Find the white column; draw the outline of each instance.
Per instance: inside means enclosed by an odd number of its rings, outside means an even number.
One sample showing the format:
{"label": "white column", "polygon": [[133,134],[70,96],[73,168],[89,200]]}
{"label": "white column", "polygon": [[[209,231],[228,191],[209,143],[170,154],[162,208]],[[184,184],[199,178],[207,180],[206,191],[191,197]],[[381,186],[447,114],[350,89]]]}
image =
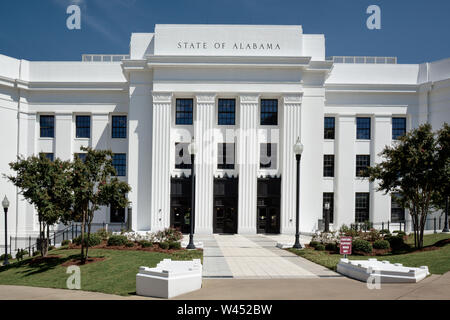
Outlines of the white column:
{"label": "white column", "polygon": [[335,228],[339,229],[343,223],[348,226],[355,221],[354,203],[355,201],[354,182],[355,172],[355,141],[356,135],[355,114],[341,114],[336,117],[335,154],[335,205],[334,212]]}
{"label": "white column", "polygon": [[213,229],[213,218],[213,174],[215,161],[215,157],[213,135],[213,131],[215,115],[215,94],[209,93],[200,93],[196,95],[196,115],[194,125],[194,137],[198,150],[195,159],[195,225],[195,232],[211,234]]}
{"label": "white column", "polygon": [[128,127],[127,177],[132,190],[127,196],[132,203],[132,229],[136,231],[143,231],[150,230],[150,206],[152,199],[151,187],[153,169],[152,171],[152,108],[151,85],[151,74],[144,72],[131,72],[129,76],[130,80],[129,96]]}
{"label": "white column", "polygon": [[[391,144],[391,138],[392,126],[391,124],[392,114],[377,114],[374,118],[373,134],[371,146],[371,166],[382,161],[382,157],[378,155],[386,146]],[[370,221],[375,222],[375,223],[390,220],[390,195],[384,195],[384,191],[377,192],[378,182],[374,181],[373,183],[370,183]]]}
{"label": "white column", "polygon": [[283,110],[282,131],[282,150],[279,151],[282,156],[281,192],[281,233],[295,233],[296,206],[296,178],[297,176],[296,161],[295,155],[293,151],[293,148],[298,136],[301,140],[301,109],[302,95],[300,94],[283,95]]}
{"label": "white column", "polygon": [[54,159],[59,158],[62,160],[70,160],[72,157],[72,140],[73,142],[72,128],[73,118],[72,113],[55,113],[55,136],[54,155]]}
{"label": "white column", "polygon": [[239,174],[238,215],[238,233],[248,233],[252,234],[256,232],[257,188],[257,171],[259,163],[259,159],[257,135],[257,127],[259,116],[258,111],[259,95],[254,93],[242,94],[240,97],[240,126],[238,136],[238,162]]}
{"label": "white column", "polygon": [[170,135],[171,114],[172,98],[172,93],[162,92],[153,92],[153,130],[152,134],[153,138],[153,145],[151,161],[151,169],[152,173],[151,182],[151,191],[152,195],[151,210],[151,230],[155,231],[170,227]]}

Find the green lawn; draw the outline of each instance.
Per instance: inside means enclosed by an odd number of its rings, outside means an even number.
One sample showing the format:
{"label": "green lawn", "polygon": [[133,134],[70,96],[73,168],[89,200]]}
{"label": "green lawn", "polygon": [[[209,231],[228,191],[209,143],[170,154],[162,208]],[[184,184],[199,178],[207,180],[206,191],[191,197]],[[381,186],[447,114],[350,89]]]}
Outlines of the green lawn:
{"label": "green lawn", "polygon": [[[429,267],[430,273],[437,274],[441,274],[450,271],[450,243],[438,249],[430,251],[414,252],[402,254],[388,254],[384,256],[377,256],[373,257],[369,256],[362,256],[354,255],[348,256],[349,259],[356,260],[360,260],[372,258],[376,258],[379,260],[387,260],[393,263],[401,263],[406,266],[415,267],[419,267],[424,265]],[[313,249],[307,248],[302,250],[292,249],[286,249],[292,252],[311,261],[324,266],[335,271],[339,260],[344,256],[337,254],[330,254],[325,251],[317,251]],[[450,238],[450,234],[432,234],[424,236],[424,246],[432,245],[440,240]],[[414,243],[413,237],[409,237],[407,243]]]}
{"label": "green lawn", "polygon": [[[155,252],[100,249],[99,249],[89,249],[89,257],[103,257],[107,260],[91,263],[81,266],[81,290],[102,292],[111,294],[126,295],[134,294],[136,289],[135,283],[136,275],[140,266],[155,267],[158,262],[165,258],[170,258],[174,260],[190,260],[196,258],[202,258],[202,250],[197,250],[189,251],[183,250],[170,254]],[[31,258],[26,259],[20,262],[14,262],[8,266],[0,268],[0,284],[9,285],[18,285],[55,288],[66,288],[66,281],[70,274],[66,274],[67,267],[61,266],[66,261],[78,256],[80,250],[57,249],[50,251],[49,255],[57,255],[61,256],[53,261],[36,265],[30,264]]]}

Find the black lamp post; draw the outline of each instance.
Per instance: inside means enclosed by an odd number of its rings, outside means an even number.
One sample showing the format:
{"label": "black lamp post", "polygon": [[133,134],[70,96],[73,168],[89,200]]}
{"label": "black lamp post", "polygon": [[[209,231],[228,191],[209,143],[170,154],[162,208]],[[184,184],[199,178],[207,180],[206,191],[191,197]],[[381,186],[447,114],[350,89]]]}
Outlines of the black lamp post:
{"label": "black lamp post", "polygon": [[299,199],[300,177],[300,165],[301,155],[303,151],[303,144],[301,143],[299,138],[297,138],[297,140],[295,144],[294,145],[294,152],[296,159],[297,170],[296,189],[296,226],[295,243],[293,247],[297,249],[301,249],[301,245],[299,239],[300,235],[299,228]]}
{"label": "black lamp post", "polygon": [[330,202],[326,201],[324,205],[325,211],[325,232],[329,232],[330,213]]}
{"label": "black lamp post", "polygon": [[442,232],[449,232],[449,228],[448,215],[449,197],[447,195],[446,200],[445,212],[444,225],[444,230],[443,228]]}
{"label": "black lamp post", "polygon": [[4,200],[2,201],[2,205],[4,209],[5,217],[5,253],[4,264],[2,265],[7,265],[9,264],[8,257],[8,252],[7,233],[7,214],[9,206],[9,201],[5,194]]}
{"label": "black lamp post", "polygon": [[187,249],[196,249],[193,238],[194,236],[195,213],[195,155],[197,151],[197,148],[195,144],[194,137],[192,137],[192,140],[188,147],[189,150],[188,150],[191,156],[191,205],[190,224],[190,228],[189,243],[186,248]]}

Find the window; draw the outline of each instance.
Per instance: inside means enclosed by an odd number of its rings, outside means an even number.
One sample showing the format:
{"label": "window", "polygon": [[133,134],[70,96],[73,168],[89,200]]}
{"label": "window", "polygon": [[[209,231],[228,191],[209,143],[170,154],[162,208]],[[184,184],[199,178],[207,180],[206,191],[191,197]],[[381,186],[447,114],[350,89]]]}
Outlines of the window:
{"label": "window", "polygon": [[235,167],[235,144],[233,143],[219,143],[218,146],[218,169],[234,169]]}
{"label": "window", "polygon": [[392,139],[395,140],[402,136],[406,133],[406,118],[392,118]]}
{"label": "window", "polygon": [[86,153],[75,153],[75,157],[78,157],[81,161],[85,162],[86,158]]}
{"label": "window", "polygon": [[261,115],[260,124],[263,125],[277,125],[277,118],[278,100],[276,99],[261,99]]}
{"label": "window", "polygon": [[192,165],[191,164],[191,158],[189,153],[188,148],[189,143],[175,143],[175,168],[178,169],[191,169]]}
{"label": "window", "polygon": [[401,196],[397,193],[393,193],[392,195],[391,193],[391,221],[393,222],[397,222],[404,221],[405,219],[405,210],[398,202],[397,204],[396,198],[398,198]]}
{"label": "window", "polygon": [[356,155],[356,177],[367,177],[368,175],[368,168],[370,165],[370,155]]}
{"label": "window", "polygon": [[365,118],[358,117],[357,120],[357,131],[356,133],[357,139],[364,139],[369,140],[371,137],[371,119],[368,117],[363,117]]}
{"label": "window", "polygon": [[324,120],[324,139],[335,139],[335,118],[333,117],[325,117]]}
{"label": "window", "polygon": [[219,99],[218,104],[218,124],[221,125],[235,125],[235,99]]}
{"label": "window", "polygon": [[90,116],[76,116],[76,138],[90,138]]}
{"label": "window", "polygon": [[127,136],[127,117],[125,116],[112,116],[112,138],[126,138]]}
{"label": "window", "polygon": [[41,153],[41,155],[42,155],[51,161],[54,161],[54,154],[52,153]]}
{"label": "window", "polygon": [[260,144],[260,168],[263,169],[263,168],[268,169],[276,169],[277,167],[277,144],[275,143],[264,143]]}
{"label": "window", "polygon": [[360,223],[364,222],[369,221],[369,193],[356,193],[355,196],[355,222]]}
{"label": "window", "polygon": [[193,99],[176,99],[176,124],[179,125],[192,125],[193,123]]}
{"label": "window", "polygon": [[118,176],[126,176],[126,154],[113,154],[113,160],[112,158],[113,165],[116,170],[117,177]]}
{"label": "window", "polygon": [[334,177],[334,155],[324,155],[323,166],[323,173],[324,177]]}
{"label": "window", "polygon": [[52,115],[41,115],[40,118],[40,137],[53,138],[54,138],[54,116]]}
{"label": "window", "polygon": [[121,208],[111,207],[110,212],[110,222],[113,223],[121,223],[125,222],[125,208]]}
{"label": "window", "polygon": [[334,211],[334,193],[330,192],[332,193],[323,193],[323,219],[325,223],[325,219],[326,213],[325,204],[326,202],[330,203],[329,216],[330,221],[328,222],[333,223]]}

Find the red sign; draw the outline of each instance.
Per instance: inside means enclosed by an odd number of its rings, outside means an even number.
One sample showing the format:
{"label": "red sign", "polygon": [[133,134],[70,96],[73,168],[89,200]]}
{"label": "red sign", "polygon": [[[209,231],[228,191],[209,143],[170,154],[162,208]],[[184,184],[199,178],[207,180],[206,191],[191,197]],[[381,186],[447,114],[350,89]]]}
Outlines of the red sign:
{"label": "red sign", "polygon": [[350,255],[352,252],[352,237],[341,237],[340,240],[340,254],[345,254]]}

